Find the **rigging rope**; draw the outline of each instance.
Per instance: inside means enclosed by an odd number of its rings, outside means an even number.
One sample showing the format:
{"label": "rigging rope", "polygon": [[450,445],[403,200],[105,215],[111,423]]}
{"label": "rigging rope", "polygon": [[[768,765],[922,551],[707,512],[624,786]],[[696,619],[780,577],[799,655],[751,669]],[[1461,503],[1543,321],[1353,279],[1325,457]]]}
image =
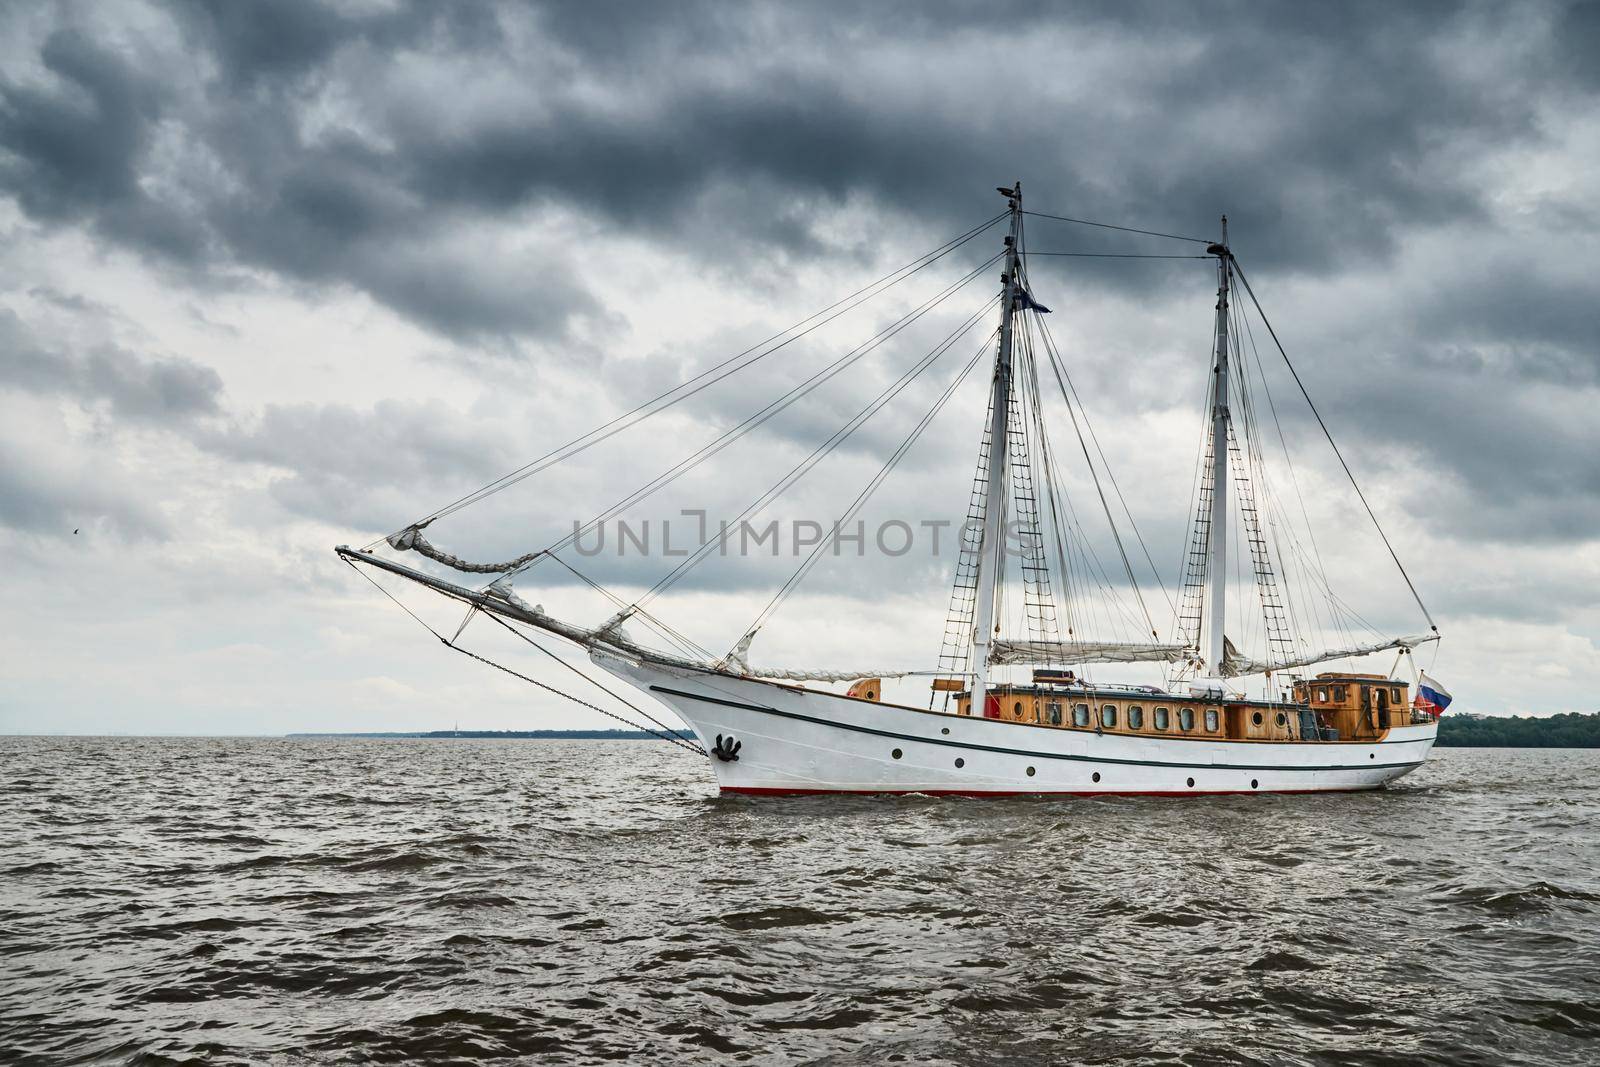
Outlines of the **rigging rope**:
{"label": "rigging rope", "polygon": [[[941,359],[1001,298],[997,295],[971,315],[932,350],[846,422],[808,456],[765,491],[732,521],[742,522],[787,491],[919,377]],[[680,580],[722,544],[720,534],[718,540],[705,542],[636,601],[636,606],[648,603]]]}
{"label": "rigging rope", "polygon": [[[1042,317],[1036,315],[1035,320],[1039,327],[1041,335],[1047,346],[1047,354],[1058,374],[1058,381],[1064,377],[1067,387],[1071,390],[1072,398],[1077,401],[1077,407],[1082,413],[1086,429],[1109,479],[1124,513],[1128,518],[1132,530],[1155,580],[1169,606],[1176,610],[1176,605],[1168,592],[1139,529],[1101,446],[1088,414],[1068,373],[1066,372],[1048,325]],[[1043,253],[1033,252],[1023,247],[1023,269],[1026,276],[1026,258],[1033,255],[1071,255],[1076,253]],[[1163,257],[1160,258],[1209,259],[1209,255],[1195,256]]]}
{"label": "rigging rope", "polygon": [[[709,659],[714,658],[712,653],[642,609],[628,604],[615,594],[581,572],[553,551],[549,556],[592,589],[608,599],[628,618],[636,617],[666,638],[692,658]],[[620,626],[624,619],[620,614],[616,625]]]}
{"label": "rigging rope", "polygon": [[761,425],[863,358],[979,276],[1005,253],[1001,252],[992,256],[935,296],[810,377],[731,429],[590,520],[547,548],[546,553],[553,553],[573,542],[597,525],[642,501]]}
{"label": "rigging rope", "polygon": [[[988,350],[990,339],[986,338],[972,359],[962,368],[929,410],[925,413],[896,450],[841,516],[835,519],[833,526],[834,530],[852,519],[899,463]],[[762,610],[746,632],[751,632],[761,627],[793,592],[809,573],[828,542],[825,538],[814,546],[808,556]]]}
{"label": "rigging rope", "polygon": [[1064,401],[1067,406],[1070,417],[1083,454],[1116,544],[1128,578],[1146,625],[1146,629],[1153,637],[1160,638],[1146,605],[1111,510],[1097,471],[1091,458],[1088,445],[1078,421],[1077,407],[1068,396],[1068,390],[1065,380],[1065,372],[1057,350],[1046,328],[1041,322],[1041,332],[1046,341],[1046,349]]}
{"label": "rigging rope", "polygon": [[[753,365],[931,265],[988,229],[1010,213],[1003,212],[806,318],[695,376],[677,384],[648,401],[528,463],[445,505],[414,525],[420,526],[466,507],[576,455],[643,420],[671,407],[726,378]],[[754,351],[759,355],[724,373],[718,374]],[[710,380],[668,401],[672,395],[706,378]],[[797,330],[801,331],[765,351],[758,350]],[[380,544],[381,538],[367,546],[368,551]]]}
{"label": "rigging rope", "polygon": [[1213,243],[1208,239],[1172,234],[1098,222],[1094,221],[1040,212],[1024,210],[1022,214],[1029,215],[1093,227],[1133,233],[1204,244]]}
{"label": "rigging rope", "polygon": [[492,613],[485,613],[489,619],[524,641],[537,650],[641,716],[660,729],[669,733],[676,733],[672,728],[598,681],[536,641],[529,635]]}
{"label": "rigging rope", "polygon": [[1138,254],[1134,253],[1103,253],[1060,251],[1030,251],[1028,255],[1035,256],[1098,258],[1129,258],[1175,260],[1212,259],[1207,255]]}
{"label": "rigging rope", "polygon": [[1259,302],[1242,268],[1234,257],[1229,253],[1239,277],[1256,310],[1324,434],[1362,504],[1418,606],[1433,632],[1438,633],[1438,628],[1382,527],[1375,513],[1345,460],[1320,412],[1311,397]]}
{"label": "rigging rope", "polygon": [[[620,697],[615,698],[661,727],[661,732],[633,722],[624,717],[574,695],[526,676],[456,644],[441,634],[352,561],[346,560],[347,564],[441,642],[446,647],[544,690],[641,731],[702,756],[706,755],[705,750],[696,743],[686,741],[649,715]],[[542,647],[491,614],[485,613],[490,618],[515,633],[612,696],[616,695]]]}

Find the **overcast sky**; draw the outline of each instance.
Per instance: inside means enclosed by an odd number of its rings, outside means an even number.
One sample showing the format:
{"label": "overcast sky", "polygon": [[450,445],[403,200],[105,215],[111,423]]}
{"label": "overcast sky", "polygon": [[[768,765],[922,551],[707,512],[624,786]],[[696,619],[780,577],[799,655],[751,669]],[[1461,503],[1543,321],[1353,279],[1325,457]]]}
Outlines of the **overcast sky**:
{"label": "overcast sky", "polygon": [[[334,543],[364,544],[735,353],[1000,212],[995,186],[1021,178],[1030,209],[1209,238],[1227,212],[1233,246],[1445,637],[1420,658],[1469,711],[1542,713],[1600,708],[1600,307],[1593,283],[1600,215],[1600,4],[499,4],[9,3],[0,13],[0,545],[5,551],[0,731],[156,733],[590,725],[598,722],[447,651],[331,554]],[[1032,281],[1141,532],[1168,584],[1183,547],[1215,282],[1207,262],[1057,258],[1035,264]],[[472,558],[504,558],[543,544],[692,451],[999,250],[996,228],[894,292],[648,424],[429,529],[438,544]],[[775,665],[932,665],[947,601],[950,559],[918,556],[821,567],[751,655]],[[912,328],[634,515],[734,514],[995,293],[992,270]],[[1425,627],[1282,371],[1269,373],[1334,590],[1385,631]],[[961,519],[983,416],[981,368],[956,394],[874,503],[876,518]],[[986,338],[987,319],[767,516],[828,519],[857,492]],[[725,650],[794,566],[785,560],[713,560],[655,605],[657,615],[703,644]],[[1195,246],[1032,219],[1029,250],[1184,253]],[[517,585],[553,612],[597,624],[606,608],[547,567]],[[670,562],[571,557],[624,596],[651,584]],[[430,621],[453,628],[460,613],[389,584]],[[1081,472],[1066,476],[1086,525],[1099,506]],[[1053,430],[1058,454],[1078,447],[1064,421]]]}

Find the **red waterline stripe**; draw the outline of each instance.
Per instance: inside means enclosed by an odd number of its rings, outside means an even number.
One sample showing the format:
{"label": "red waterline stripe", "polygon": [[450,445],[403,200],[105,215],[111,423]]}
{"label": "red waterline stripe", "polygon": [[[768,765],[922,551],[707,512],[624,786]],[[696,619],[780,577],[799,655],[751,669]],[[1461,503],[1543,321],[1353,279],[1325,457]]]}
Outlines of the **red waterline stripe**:
{"label": "red waterline stripe", "polygon": [[1315,789],[1266,790],[1260,789],[1207,791],[1197,790],[1155,791],[1052,791],[1032,790],[996,791],[929,789],[867,789],[857,790],[835,789],[807,789],[776,787],[720,787],[720,793],[752,796],[889,795],[896,796],[917,795],[980,798],[1002,798],[1026,796],[1119,797],[1169,797],[1249,795],[1273,794],[1280,795],[1371,791],[1383,787],[1379,786]]}

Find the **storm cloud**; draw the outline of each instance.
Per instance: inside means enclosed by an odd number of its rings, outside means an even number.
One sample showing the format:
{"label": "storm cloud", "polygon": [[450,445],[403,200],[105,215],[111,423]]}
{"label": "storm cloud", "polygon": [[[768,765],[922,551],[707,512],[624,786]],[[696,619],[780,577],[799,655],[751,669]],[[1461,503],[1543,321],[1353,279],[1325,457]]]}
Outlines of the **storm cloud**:
{"label": "storm cloud", "polygon": [[[313,581],[265,560],[269,542],[318,569],[327,542],[369,540],[587,430],[999,212],[994,186],[1020,178],[1031,210],[1211,239],[1227,213],[1232,245],[1328,422],[1421,576],[1464,627],[1545,627],[1551,646],[1596,648],[1600,540],[1600,322],[1591,262],[1600,224],[1591,176],[1600,165],[1600,4],[823,4],[173,3],[15,5],[0,14],[1,391],[14,414],[1,436],[0,532],[38,564],[20,580],[53,587],[48,552],[85,524],[153,556],[120,561],[132,574],[175,573],[201,549],[253,587],[277,574],[285,619]],[[1029,271],[1159,556],[1177,556],[1192,425],[1203,380],[1212,282],[1208,263],[1039,257]],[[544,527],[498,498],[481,520],[442,531],[462,551],[510,555],[630,491],[903,312],[900,294],[662,418],[659,433],[624,437],[527,487]],[[697,473],[656,504],[738,512],[972,308],[948,309],[768,426],[730,461],[751,483]],[[961,511],[978,424],[956,404],[885,491],[884,510]],[[930,375],[850,440],[833,469],[797,487],[796,513],[830,515],[867,479],[948,379]],[[1194,246],[1030,216],[1029,251],[1190,252]],[[732,561],[696,576],[705,596],[756,596],[775,572]],[[939,568],[907,565],[883,581],[939,608]],[[871,585],[830,571],[817,578],[830,595],[874,600]],[[951,259],[941,284],[999,249],[992,233]],[[602,580],[649,585],[651,565],[595,562]],[[1551,684],[1540,708],[1582,707],[1587,695]],[[1287,430],[1298,448],[1325,448],[1313,421]],[[1383,554],[1359,557],[1363,575],[1388,567]],[[1278,400],[1296,400],[1276,361]]]}

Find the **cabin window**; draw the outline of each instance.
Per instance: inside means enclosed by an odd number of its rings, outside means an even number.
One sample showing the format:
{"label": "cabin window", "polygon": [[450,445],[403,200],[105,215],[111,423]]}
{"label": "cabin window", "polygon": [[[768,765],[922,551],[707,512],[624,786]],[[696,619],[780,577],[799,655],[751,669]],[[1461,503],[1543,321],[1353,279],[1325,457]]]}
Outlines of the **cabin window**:
{"label": "cabin window", "polygon": [[1325,703],[1329,701],[1329,691],[1325,688],[1320,688],[1316,690],[1316,695],[1315,700],[1320,703]]}
{"label": "cabin window", "polygon": [[1391,688],[1391,701],[1397,704],[1402,702],[1403,699],[1399,688]]}
{"label": "cabin window", "polygon": [[1219,717],[1218,710],[1214,708],[1206,708],[1204,715],[1205,730],[1208,732],[1217,732],[1219,725]]}
{"label": "cabin window", "polygon": [[1164,707],[1156,707],[1154,710],[1154,728],[1158,730],[1165,731],[1170,728],[1170,713],[1168,708]]}
{"label": "cabin window", "polygon": [[1280,728],[1286,727],[1287,722],[1287,718],[1284,712],[1279,712],[1276,716],[1276,725]]}
{"label": "cabin window", "polygon": [[1073,725],[1079,727],[1088,727],[1090,720],[1090,710],[1087,704],[1080,703],[1073,706]]}
{"label": "cabin window", "polygon": [[1333,697],[1334,701],[1341,704],[1345,702],[1346,698],[1346,687],[1341,685],[1333,687]]}
{"label": "cabin window", "polygon": [[1015,717],[1020,719],[1022,717],[1023,707],[1022,703],[1019,701],[1014,703],[1014,707],[1013,711]]}
{"label": "cabin window", "polygon": [[1112,728],[1116,727],[1118,718],[1118,710],[1116,706],[1108,704],[1102,707],[1101,712],[1101,724],[1103,728]]}
{"label": "cabin window", "polygon": [[1255,727],[1259,727],[1263,725],[1263,717],[1260,711],[1252,712],[1252,723]]}
{"label": "cabin window", "polygon": [[1144,724],[1144,710],[1142,706],[1135,705],[1128,708],[1128,725],[1130,729],[1142,729]]}
{"label": "cabin window", "polygon": [[1191,731],[1194,726],[1194,709],[1190,707],[1185,707],[1180,709],[1179,714],[1179,720],[1180,728],[1184,731]]}
{"label": "cabin window", "polygon": [[1058,702],[1051,702],[1046,705],[1051,725],[1061,725],[1062,721],[1062,705]]}

